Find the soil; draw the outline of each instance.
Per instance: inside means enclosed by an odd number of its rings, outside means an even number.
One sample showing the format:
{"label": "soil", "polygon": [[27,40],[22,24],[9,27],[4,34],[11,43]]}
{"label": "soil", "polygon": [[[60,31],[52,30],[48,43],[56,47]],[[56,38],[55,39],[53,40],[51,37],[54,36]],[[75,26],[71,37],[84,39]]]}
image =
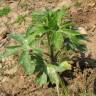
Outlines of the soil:
{"label": "soil", "polygon": [[[26,17],[24,21],[17,23],[13,23],[15,22],[18,15],[30,13],[33,10],[39,10],[47,6],[50,8],[53,8],[57,6],[63,2],[68,5],[72,5],[72,6],[69,10],[72,21],[75,22],[78,27],[83,27],[86,31],[88,36],[88,40],[86,41],[87,51],[84,53],[82,53],[75,57],[75,64],[73,65],[73,69],[72,71],[64,72],[62,76],[68,88],[69,92],[69,96],[79,96],[78,93],[82,93],[85,91],[89,93],[90,95],[87,96],[95,96],[96,94],[96,49],[96,23],[96,1],[94,0],[48,0],[0,0],[0,8],[1,8],[6,5],[9,5],[12,9],[12,10],[7,16],[1,17],[0,18],[0,50],[4,49],[7,45],[13,44],[16,43],[14,44],[18,43],[14,41],[9,39],[7,36],[9,33],[14,32],[24,33],[27,27],[29,23],[30,25],[31,18],[30,16]],[[25,75],[24,71],[17,61],[17,56],[11,56],[6,59],[4,59],[1,61],[0,62],[0,96],[57,96],[57,94],[55,90],[55,88],[48,88],[47,84],[43,86],[39,86],[35,81],[35,77],[34,75],[28,76]],[[92,94],[94,93],[95,95]]]}

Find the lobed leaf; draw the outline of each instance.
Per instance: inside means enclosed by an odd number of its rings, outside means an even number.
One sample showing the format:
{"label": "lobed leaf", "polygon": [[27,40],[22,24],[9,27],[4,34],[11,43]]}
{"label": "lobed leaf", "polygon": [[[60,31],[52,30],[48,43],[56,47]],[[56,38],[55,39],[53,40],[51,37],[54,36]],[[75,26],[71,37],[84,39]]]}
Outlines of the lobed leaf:
{"label": "lobed leaf", "polygon": [[28,50],[25,51],[24,50],[20,57],[19,62],[23,67],[26,73],[26,74],[30,74],[34,72],[35,68],[35,66],[34,61],[32,64],[31,57]]}

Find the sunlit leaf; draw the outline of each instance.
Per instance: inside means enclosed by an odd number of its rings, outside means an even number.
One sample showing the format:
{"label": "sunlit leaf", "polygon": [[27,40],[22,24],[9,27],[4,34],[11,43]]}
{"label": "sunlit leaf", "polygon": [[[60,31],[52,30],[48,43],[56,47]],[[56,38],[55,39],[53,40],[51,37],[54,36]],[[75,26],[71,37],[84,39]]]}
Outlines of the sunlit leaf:
{"label": "sunlit leaf", "polygon": [[59,50],[61,49],[59,48],[61,48],[63,44],[63,39],[64,41],[63,36],[63,34],[58,31],[59,32],[55,32],[54,34],[53,41],[56,49]]}
{"label": "sunlit leaf", "polygon": [[42,85],[47,83],[47,76],[44,72],[42,75],[38,76],[37,75],[36,81],[41,85]]}
{"label": "sunlit leaf", "polygon": [[28,51],[23,51],[23,52],[20,57],[19,62],[23,67],[26,73],[29,74],[33,73],[35,69],[34,61],[32,64],[31,57]]}
{"label": "sunlit leaf", "polygon": [[48,74],[49,78],[52,83],[56,83],[58,86],[59,82],[59,78],[54,66],[51,65],[53,64],[48,64],[47,69]]}
{"label": "sunlit leaf", "polygon": [[62,62],[60,65],[59,63],[59,67],[60,67],[64,68],[64,72],[66,70],[71,70],[72,66],[67,62],[69,61],[66,61]]}
{"label": "sunlit leaf", "polygon": [[53,66],[51,65],[53,64],[48,64],[47,69],[47,73],[49,78],[51,82],[56,84],[56,88],[58,95],[59,96],[59,90],[60,78],[57,72],[56,71],[55,67]]}

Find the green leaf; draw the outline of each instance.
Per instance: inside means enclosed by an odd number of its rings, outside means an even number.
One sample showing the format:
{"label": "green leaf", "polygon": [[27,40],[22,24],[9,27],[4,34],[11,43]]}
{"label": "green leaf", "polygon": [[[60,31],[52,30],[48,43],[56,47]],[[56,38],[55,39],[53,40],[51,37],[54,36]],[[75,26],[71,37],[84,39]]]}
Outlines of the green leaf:
{"label": "green leaf", "polygon": [[20,24],[20,23],[24,22],[26,17],[27,17],[26,13],[25,15],[20,15],[17,17],[15,22]]}
{"label": "green leaf", "polygon": [[57,23],[60,28],[62,20],[62,19],[64,16],[68,16],[67,15],[66,11],[62,8],[54,12],[58,13],[57,14]]}
{"label": "green leaf", "polygon": [[55,84],[59,85],[59,80],[58,73],[57,73],[55,68],[57,67],[55,67],[51,64],[48,64],[47,68],[47,72],[50,80],[52,83],[57,83]]}
{"label": "green leaf", "polygon": [[59,89],[60,79],[59,75],[56,71],[55,67],[51,64],[48,64],[47,69],[47,73],[49,78],[51,82],[56,84],[56,88],[58,95],[59,96]]}
{"label": "green leaf", "polygon": [[36,35],[41,36],[46,32],[48,31],[46,29],[45,31],[44,25],[40,24],[41,25],[37,24],[33,27],[33,31],[34,31]]}
{"label": "green leaf", "polygon": [[65,29],[64,29],[60,32],[64,32],[62,33],[67,34],[65,35],[69,37],[76,36],[80,35],[80,34],[77,30]]}
{"label": "green leaf", "polygon": [[18,49],[22,47],[21,45],[15,45],[13,46],[9,46],[6,48],[11,49]]}
{"label": "green leaf", "polygon": [[33,32],[34,34],[33,28],[33,24],[30,24],[27,29],[26,33],[26,37],[30,36],[30,34],[31,36]]}
{"label": "green leaf", "polygon": [[39,48],[33,48],[33,53],[41,55],[43,53],[43,49]]}
{"label": "green leaf", "polygon": [[48,21],[48,27],[52,30],[56,30],[58,28],[57,21],[58,23],[57,14],[56,12],[52,12],[51,9],[48,13],[47,17]]}
{"label": "green leaf", "polygon": [[48,83],[47,82],[47,76],[43,71],[43,74],[39,76],[37,76],[36,81],[41,85]]}
{"label": "green leaf", "polygon": [[61,46],[62,48],[63,42],[63,34],[59,32],[59,29],[58,31],[53,33],[53,37],[51,38],[54,40],[52,40],[54,43],[56,49],[59,50],[60,50]]}
{"label": "green leaf", "polygon": [[36,24],[40,23],[39,24],[41,23],[42,24],[46,18],[46,17],[48,13],[46,10],[42,10],[44,11],[39,11],[35,12],[37,11],[33,12],[32,13],[32,19],[33,25],[35,23]]}
{"label": "green leaf", "polygon": [[64,22],[62,26],[61,27],[61,28],[68,29],[69,28],[70,30],[70,27],[74,27],[74,23],[70,21],[66,21],[68,22]]}
{"label": "green leaf", "polygon": [[[34,48],[35,50],[36,46],[38,48],[39,43],[40,45],[40,41],[38,40],[29,40],[28,43],[29,41],[29,46],[33,49]],[[28,39],[27,38],[27,40],[28,40]]]}
{"label": "green leaf", "polygon": [[53,68],[55,72],[61,72],[59,73],[66,71],[67,70],[71,70],[71,65],[66,61],[63,62],[57,65],[50,64],[49,67]]}
{"label": "green leaf", "polygon": [[41,54],[35,54],[36,64],[35,72],[45,72],[45,74],[47,69],[43,59]]}
{"label": "green leaf", "polygon": [[35,68],[35,66],[34,61],[32,64],[30,53],[29,55],[29,51],[26,50],[25,52],[24,50],[20,57],[19,62],[23,67],[26,73],[26,74],[30,74],[34,72]]}
{"label": "green leaf", "polygon": [[12,9],[8,6],[3,7],[5,8],[0,9],[0,17],[7,15],[8,15],[8,14],[11,10]]}
{"label": "green leaf", "polygon": [[8,46],[10,47],[7,47],[4,51],[0,52],[0,59],[5,58],[16,53],[18,50],[19,49],[20,49],[19,45],[17,48],[17,46],[11,47],[13,46]]}
{"label": "green leaf", "polygon": [[61,68],[60,70],[58,70],[59,73],[61,70],[62,69],[64,69],[61,71],[69,70],[71,70],[71,65],[66,61],[62,62],[60,65],[59,63],[59,68]]}
{"label": "green leaf", "polygon": [[10,34],[8,35],[9,37],[18,41],[23,42],[25,40],[23,35],[15,33]]}

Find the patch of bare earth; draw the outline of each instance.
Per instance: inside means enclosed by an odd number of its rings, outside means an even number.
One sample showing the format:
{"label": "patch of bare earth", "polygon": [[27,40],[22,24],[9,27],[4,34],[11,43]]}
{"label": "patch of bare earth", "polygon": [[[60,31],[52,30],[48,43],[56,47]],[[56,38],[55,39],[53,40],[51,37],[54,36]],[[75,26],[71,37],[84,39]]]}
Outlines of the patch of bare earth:
{"label": "patch of bare earth", "polygon": [[73,22],[75,22],[78,27],[82,27],[85,28],[88,34],[86,35],[88,35],[88,39],[86,43],[87,48],[87,52],[86,50],[85,54],[81,54],[81,55],[77,61],[76,66],[77,66],[75,70],[74,68],[75,77],[76,78],[72,79],[69,85],[69,89],[71,89],[71,92],[77,96],[79,92],[83,93],[84,91],[84,90],[88,93],[90,94],[87,96],[94,96],[93,93],[96,94],[96,73],[95,75],[96,71],[96,1],[94,0],[72,0],[74,1],[78,1],[82,4],[78,7],[78,6],[76,7],[77,13],[73,14],[71,14]]}

